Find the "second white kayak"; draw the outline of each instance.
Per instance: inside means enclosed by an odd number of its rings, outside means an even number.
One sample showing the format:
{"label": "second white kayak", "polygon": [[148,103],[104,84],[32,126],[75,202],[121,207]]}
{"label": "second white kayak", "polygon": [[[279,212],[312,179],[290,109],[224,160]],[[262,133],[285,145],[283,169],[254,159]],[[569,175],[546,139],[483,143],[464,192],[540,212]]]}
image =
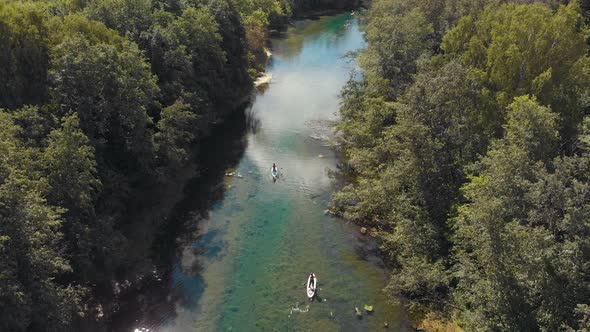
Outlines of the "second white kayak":
{"label": "second white kayak", "polygon": [[314,276],[316,275],[312,273],[308,278],[307,285],[307,294],[308,298],[312,299],[314,297],[317,287],[317,278]]}

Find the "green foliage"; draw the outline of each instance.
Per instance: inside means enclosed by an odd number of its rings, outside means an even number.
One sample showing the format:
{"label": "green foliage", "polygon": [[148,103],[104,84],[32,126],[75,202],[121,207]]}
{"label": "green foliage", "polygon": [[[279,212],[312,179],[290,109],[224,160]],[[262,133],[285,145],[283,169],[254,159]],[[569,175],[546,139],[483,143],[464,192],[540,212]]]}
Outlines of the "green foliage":
{"label": "green foliage", "polygon": [[33,147],[40,148],[46,146],[47,137],[55,124],[55,119],[51,113],[46,107],[28,106],[24,106],[24,107],[10,112],[14,124],[18,126],[17,137],[24,144],[29,147]]}
{"label": "green foliage", "polygon": [[205,91],[208,97],[215,98],[215,91],[218,87],[218,77],[223,70],[223,66],[226,61],[225,54],[221,44],[222,37],[219,31],[219,27],[214,17],[208,11],[189,8],[182,13],[182,14],[172,27],[177,39],[183,41],[189,60],[192,65],[191,72],[190,83],[186,85],[186,90],[187,96],[183,96],[193,104],[197,104],[198,100],[190,95],[192,91]]}
{"label": "green foliage", "polygon": [[504,126],[507,141],[512,145],[516,146],[528,152],[531,159],[536,160],[549,161],[556,151],[558,140],[558,133],[556,129],[557,121],[557,115],[553,113],[546,107],[541,106],[537,104],[535,98],[530,98],[526,96],[514,98],[514,101],[508,108],[507,120]]}
{"label": "green foliage", "polygon": [[257,77],[258,72],[262,70],[267,58],[265,51],[265,46],[267,38],[266,29],[268,25],[268,15],[259,9],[246,18],[246,38],[248,46],[249,56],[248,54],[249,64],[249,68],[253,70],[254,74],[249,76],[253,78]]}
{"label": "green foliage", "polygon": [[234,2],[229,0],[210,0],[209,9],[219,25],[219,32],[222,37],[221,45],[225,53],[225,62],[220,73],[212,86],[214,86],[211,92],[210,98],[218,102],[218,107],[222,108],[235,107],[235,102],[240,100],[244,95],[248,93],[252,87],[251,79],[247,72],[248,65],[246,32],[245,31],[244,20],[242,16]]}
{"label": "green foliage", "polygon": [[376,1],[371,8],[369,15],[369,23],[366,28],[367,38],[370,42],[367,50],[361,57],[360,62],[367,72],[366,77],[370,88],[378,94],[392,99],[401,94],[411,81],[412,76],[416,70],[416,61],[422,53],[427,52],[433,45],[430,36],[433,32],[432,23],[428,22],[425,12],[420,6],[414,6],[412,2],[400,1]]}
{"label": "green foliage", "polygon": [[109,235],[97,224],[94,203],[101,187],[101,182],[97,177],[96,164],[94,150],[85,134],[80,130],[78,115],[74,113],[63,118],[61,128],[52,130],[48,137],[48,143],[42,157],[43,164],[48,186],[47,200],[53,205],[63,207],[65,219],[63,226],[65,240],[68,245],[67,252],[73,267],[77,274],[87,279],[91,278],[92,269],[92,251],[105,246],[104,237]]}
{"label": "green foliage", "polygon": [[[458,63],[452,62],[439,69],[424,63],[424,72],[417,76],[415,83],[395,106],[395,123],[390,119],[387,127],[381,122],[367,121],[366,117],[372,115],[370,110],[360,111],[363,120],[351,119],[338,124],[363,128],[374,124],[368,135],[364,135],[364,141],[374,142],[371,146],[347,141],[356,135],[347,135],[346,150],[349,163],[359,175],[357,184],[347,186],[335,196],[334,201],[346,219],[378,226],[392,233],[384,237],[384,248],[398,267],[388,288],[394,295],[405,295],[419,302],[438,302],[446,292],[446,286],[449,280],[444,269],[445,264],[443,260],[448,244],[444,237],[446,218],[455,199],[463,179],[462,166],[473,160],[484,138],[480,136],[475,90],[476,82],[468,77],[468,71]],[[350,90],[345,90],[345,96],[349,96],[343,106],[343,119],[350,119],[349,103],[362,97],[357,94],[352,98]]]}
{"label": "green foliage", "polygon": [[348,220],[378,228],[383,240],[382,249],[393,269],[387,290],[394,298],[403,297],[413,306],[425,307],[457,320],[468,331],[585,330],[588,320],[589,232],[590,220],[587,188],[590,184],[588,156],[590,119],[584,117],[588,110],[589,82],[587,30],[577,2],[561,6],[555,1],[524,5],[522,0],[500,5],[500,1],[413,1],[379,0],[373,2],[366,29],[369,46],[360,57],[364,75],[352,79],[343,90],[339,121],[336,125],[339,146],[345,158],[344,177],[349,182],[334,196],[332,209]]}
{"label": "green foliage", "polygon": [[84,13],[88,18],[102,22],[108,27],[119,32],[121,35],[126,36],[133,41],[141,45],[145,33],[149,31],[152,24],[152,0],[97,0],[89,2],[88,6],[84,9]]}
{"label": "green foliage", "polygon": [[80,35],[89,41],[90,44],[95,44],[104,43],[114,45],[120,45],[125,43],[125,39],[118,35],[116,31],[110,29],[100,22],[87,19],[87,18],[78,14],[74,14],[63,17],[57,17],[52,19],[50,23],[50,27],[52,31],[51,37],[51,45],[54,48],[61,43],[68,37],[76,35]]}
{"label": "green foliage", "polygon": [[150,42],[151,46],[150,50],[152,67],[159,79],[159,83],[163,93],[162,101],[166,106],[181,98],[194,106],[195,111],[200,107],[213,101],[213,89],[218,88],[214,85],[225,59],[225,54],[221,44],[222,37],[219,33],[219,28],[213,16],[206,10],[199,10],[192,8],[188,8],[176,19],[162,15],[160,22],[154,28]]}
{"label": "green foliage", "polygon": [[320,11],[324,9],[331,9],[348,10],[355,9],[363,4],[358,0],[321,0],[323,1],[315,0],[291,0],[289,1],[281,1],[281,4],[288,4],[290,9],[297,14],[304,14],[309,12]]}
{"label": "green foliage", "polygon": [[287,24],[287,19],[291,16],[292,4],[290,1],[280,0],[235,0],[236,9],[244,23],[245,30],[245,40],[247,45],[248,55],[247,53],[248,66],[251,78],[255,78],[259,72],[263,70],[265,64],[267,59],[265,48],[267,37],[267,30],[270,26],[275,29],[279,29],[284,28]]}
{"label": "green foliage", "polygon": [[525,330],[529,329],[558,330],[563,323],[575,324],[575,306],[587,299],[590,289],[581,278],[589,272],[586,267],[588,242],[585,238],[590,228],[590,217],[587,213],[588,195],[582,193],[589,184],[587,177],[588,151],[583,148],[578,155],[570,157],[558,157],[546,166],[536,161],[549,160],[547,154],[538,154],[538,146],[524,143],[520,138],[525,137],[537,142],[556,138],[555,115],[523,96],[510,106],[513,113],[527,113],[528,119],[517,123],[518,115],[509,117],[506,136],[491,148],[481,162],[477,176],[472,177],[464,189],[468,202],[459,209],[455,232],[458,285],[454,295],[463,309],[461,315],[467,328],[487,330]]}
{"label": "green foliage", "polygon": [[48,37],[49,33],[47,19],[40,6],[27,2],[21,2],[13,1],[9,2],[2,0],[0,4],[0,107],[9,108],[16,108],[26,104],[38,104],[44,102],[47,94],[48,44]]}
{"label": "green foliage", "polygon": [[[463,18],[458,25],[445,36],[441,46],[449,56],[460,57],[465,65],[471,67],[479,76],[486,91],[490,91],[497,104],[496,109],[503,109],[516,96],[527,94],[536,95],[543,104],[550,106],[561,115],[564,122],[564,131],[572,132],[581,119],[582,114],[579,110],[589,106],[584,90],[577,88],[578,84],[589,84],[587,52],[585,41],[588,35],[588,29],[582,24],[583,20],[577,2],[573,2],[569,5],[560,7],[555,14],[548,7],[538,4],[526,5],[507,4],[495,9],[490,7],[482,13],[477,21],[470,17]],[[503,121],[499,115],[497,126]]]}
{"label": "green foliage", "polygon": [[78,209],[87,209],[92,207],[93,197],[100,184],[96,176],[96,163],[94,159],[94,151],[89,140],[80,129],[78,117],[75,113],[64,118],[61,128],[53,130],[50,134],[47,148],[44,152],[44,165],[48,168],[47,177],[50,188],[50,200],[56,205],[64,207],[69,210]]}
{"label": "green foliage", "polygon": [[[57,114],[61,117],[76,112],[80,120],[80,127],[89,139],[96,150],[99,167],[125,171],[145,167],[151,158],[153,151],[150,126],[152,121],[147,112],[155,103],[154,98],[158,91],[155,80],[137,47],[130,43],[124,43],[119,46],[103,43],[91,44],[89,40],[78,34],[65,39],[55,47],[50,74],[53,84],[52,90],[53,102],[58,105]],[[129,156],[135,157],[135,162],[129,162]]]}
{"label": "green foliage", "polygon": [[196,136],[195,132],[198,118],[191,110],[189,105],[181,101],[178,101],[172,105],[163,109],[161,114],[161,118],[157,126],[159,131],[155,136],[155,141],[157,146],[159,159],[166,165],[170,165],[174,167],[179,167],[188,161],[190,156],[190,145],[195,142]]}
{"label": "green foliage", "polygon": [[[287,2],[269,1],[252,3],[247,12],[240,12],[240,2],[231,0],[192,1],[170,0],[65,0],[19,1],[0,0],[0,156],[0,244],[0,331],[70,331],[72,321],[87,312],[81,301],[91,294],[84,285],[108,287],[116,272],[120,272],[128,262],[138,260],[129,249],[138,240],[149,249],[154,234],[135,235],[126,226],[137,193],[148,187],[156,187],[192,162],[199,143],[198,138],[236,106],[251,90],[247,52],[261,52],[268,23],[291,13]],[[248,47],[245,29],[248,17],[262,24]]]}
{"label": "green foliage", "polygon": [[590,306],[589,306],[585,304],[579,304],[575,310],[577,315],[580,317],[578,324],[579,328],[578,329],[574,329],[570,327],[567,328],[567,331],[574,331],[585,332],[590,331]]}
{"label": "green foliage", "polygon": [[58,252],[57,248],[62,235],[60,229],[63,209],[48,204],[43,197],[46,190],[46,183],[34,161],[39,153],[37,149],[25,147],[19,140],[17,136],[21,128],[15,125],[10,114],[0,111],[0,123],[3,129],[0,133],[0,152],[4,157],[0,162],[0,239],[0,265],[2,269],[0,273],[1,286],[0,305],[3,309],[0,315],[0,324],[4,330],[19,331],[30,329],[41,329],[49,331],[58,331],[63,329],[77,311],[81,293],[76,286],[62,286],[54,279],[71,270],[67,262]]}
{"label": "green foliage", "polygon": [[362,154],[362,150],[370,148],[374,146],[376,142],[375,138],[379,135],[382,128],[394,124],[395,114],[395,107],[393,103],[385,102],[382,97],[378,98],[372,98],[367,95],[367,85],[365,80],[361,80],[353,76],[347,83],[343,89],[341,95],[343,99],[340,109],[341,120],[336,126],[340,139],[339,143],[346,152],[350,151],[348,158],[351,162],[352,166],[360,171],[362,165],[356,165],[356,160],[362,161],[354,157],[357,152]]}
{"label": "green foliage", "polygon": [[256,17],[263,20],[268,24],[268,18],[270,14],[283,15],[283,8],[281,5],[282,1],[270,0],[255,1],[251,0],[241,0],[236,2],[238,11],[247,18],[252,17]]}

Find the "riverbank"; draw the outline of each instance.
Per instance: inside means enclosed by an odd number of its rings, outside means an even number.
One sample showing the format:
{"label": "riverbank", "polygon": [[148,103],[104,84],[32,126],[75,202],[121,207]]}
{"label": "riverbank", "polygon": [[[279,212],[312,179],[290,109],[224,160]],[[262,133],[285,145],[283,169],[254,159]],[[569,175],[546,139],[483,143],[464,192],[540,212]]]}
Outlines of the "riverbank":
{"label": "riverbank", "polygon": [[[127,232],[133,236],[129,238],[124,267],[118,270],[117,275],[108,283],[96,286],[92,291],[92,300],[86,303],[87,315],[73,324],[76,330],[97,332],[108,331],[129,331],[129,317],[136,317],[150,310],[160,302],[165,303],[169,294],[162,295],[162,289],[169,282],[174,269],[169,263],[175,261],[176,251],[179,246],[178,239],[185,233],[190,233],[198,223],[198,219],[204,218],[213,204],[223,198],[225,188],[219,185],[224,179],[223,169],[234,167],[245,149],[244,143],[241,139],[252,123],[246,113],[248,104],[243,104],[211,126],[207,136],[201,138],[199,145],[202,149],[193,151],[193,161],[175,172],[174,176],[163,183],[155,183],[151,186],[142,188],[135,200],[136,204],[129,207],[129,213],[125,216]],[[186,214],[188,210],[195,219],[187,223]]]}

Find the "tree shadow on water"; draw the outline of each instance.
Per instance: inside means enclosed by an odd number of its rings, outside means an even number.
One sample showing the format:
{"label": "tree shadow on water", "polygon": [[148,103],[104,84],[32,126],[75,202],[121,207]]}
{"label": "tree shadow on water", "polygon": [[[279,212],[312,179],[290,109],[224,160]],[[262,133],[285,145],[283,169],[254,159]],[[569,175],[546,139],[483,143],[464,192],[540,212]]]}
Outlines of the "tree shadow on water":
{"label": "tree shadow on water", "polygon": [[[154,229],[154,233],[143,237],[151,238],[151,250],[144,254],[145,264],[153,267],[153,275],[143,275],[139,278],[142,282],[126,292],[110,300],[112,307],[117,308],[111,312],[109,319],[99,327],[93,326],[85,330],[94,331],[106,330],[115,331],[132,331],[139,326],[156,330],[176,319],[178,305],[187,310],[195,310],[205,288],[204,280],[201,275],[203,268],[201,258],[213,259],[220,255],[225,244],[220,240],[219,232],[214,231],[203,234],[198,233],[198,221],[208,218],[210,209],[225,198],[224,178],[226,170],[235,167],[243,156],[247,145],[247,134],[256,132],[260,126],[260,122],[252,111],[250,102],[233,112],[225,121],[214,128],[211,135],[200,140],[198,149],[193,160],[197,166],[196,176],[186,182],[180,198],[158,227]],[[143,273],[146,271],[126,271],[130,275]]]}

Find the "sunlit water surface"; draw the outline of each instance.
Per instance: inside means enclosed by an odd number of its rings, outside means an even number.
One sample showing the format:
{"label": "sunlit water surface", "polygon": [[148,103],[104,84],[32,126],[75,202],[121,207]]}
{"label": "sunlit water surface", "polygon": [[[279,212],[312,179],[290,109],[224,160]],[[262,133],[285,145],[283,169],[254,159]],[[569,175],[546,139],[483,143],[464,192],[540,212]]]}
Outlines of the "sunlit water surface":
{"label": "sunlit water surface", "polygon": [[[329,133],[325,123],[335,118],[339,103],[339,93],[355,64],[343,55],[365,46],[354,16],[345,14],[297,22],[282,38],[272,38],[272,60],[267,70],[273,77],[272,82],[265,90],[258,93],[253,103],[237,121],[249,123],[247,128],[234,129],[231,123],[221,130],[238,130],[235,134],[213,137],[208,151],[210,172],[234,172],[234,176],[218,177],[220,197],[211,201],[204,218],[198,213],[190,213],[199,209],[197,194],[191,201],[190,190],[182,205],[183,224],[196,225],[174,239],[179,248],[162,286],[159,303],[150,303],[139,309],[144,313],[133,324],[133,329],[156,331],[363,331],[382,330],[386,321],[392,330],[399,330],[399,313],[397,307],[387,302],[383,289],[387,278],[378,258],[365,250],[372,245],[354,227],[324,213],[334,188],[326,170],[336,168],[337,160],[324,139]],[[320,289],[314,302],[307,299],[304,284],[310,272],[317,274]],[[374,314],[364,313],[361,319],[355,316],[354,307],[362,308],[365,304],[374,305]],[[279,166],[282,176],[274,183],[269,169],[274,161]],[[226,150],[232,150],[233,165],[226,163]],[[195,183],[192,190],[198,192],[205,184]]]}

